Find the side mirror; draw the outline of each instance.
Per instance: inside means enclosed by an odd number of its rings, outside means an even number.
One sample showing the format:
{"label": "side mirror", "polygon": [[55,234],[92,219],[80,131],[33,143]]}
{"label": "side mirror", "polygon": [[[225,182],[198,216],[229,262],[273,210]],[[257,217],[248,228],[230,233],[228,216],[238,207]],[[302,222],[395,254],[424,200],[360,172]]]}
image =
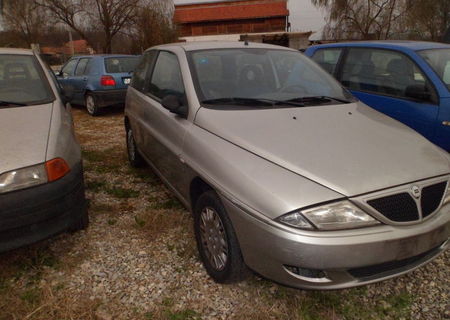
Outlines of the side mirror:
{"label": "side mirror", "polygon": [[187,116],[187,108],[182,102],[180,98],[175,95],[171,94],[169,94],[163,98],[161,102],[162,106],[171,112],[178,115],[186,118]]}
{"label": "side mirror", "polygon": [[405,88],[405,96],[411,98],[422,101],[432,101],[432,95],[431,93],[425,85],[411,85]]}

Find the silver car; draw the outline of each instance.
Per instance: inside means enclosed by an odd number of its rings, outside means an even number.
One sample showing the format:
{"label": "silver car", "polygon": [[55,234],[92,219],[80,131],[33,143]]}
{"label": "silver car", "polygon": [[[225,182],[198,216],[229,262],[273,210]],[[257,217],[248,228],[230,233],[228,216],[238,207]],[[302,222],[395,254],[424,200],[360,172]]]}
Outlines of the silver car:
{"label": "silver car", "polygon": [[209,275],[218,282],[233,282],[243,278],[248,268],[274,281],[293,287],[319,289],[339,289],[371,283],[406,273],[431,261],[447,248],[450,229],[450,159],[449,155],[406,126],[374,110],[357,100],[317,65],[300,53],[289,49],[261,44],[237,42],[175,44],[155,47],[146,51],[133,77],[126,100],[125,123],[129,159],[133,167],[148,163],[186,207],[192,209],[196,237],[200,256]]}
{"label": "silver car", "polygon": [[85,228],[88,224],[88,217],[85,199],[80,146],[75,139],[71,114],[65,104],[67,98],[62,96],[53,72],[43,63],[39,56],[28,50],[0,48],[0,144],[1,150],[0,173],[0,252],[35,242],[67,230],[73,231]]}

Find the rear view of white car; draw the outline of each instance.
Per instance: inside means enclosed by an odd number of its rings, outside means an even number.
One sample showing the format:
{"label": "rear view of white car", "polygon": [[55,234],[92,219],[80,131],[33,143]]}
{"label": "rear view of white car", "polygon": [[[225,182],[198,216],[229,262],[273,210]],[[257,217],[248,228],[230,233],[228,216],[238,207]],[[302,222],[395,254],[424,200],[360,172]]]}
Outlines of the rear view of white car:
{"label": "rear view of white car", "polygon": [[66,99],[61,91],[51,70],[47,68],[40,58],[31,51],[18,49],[6,49],[0,48],[0,148],[1,152],[0,171],[0,252],[23,246],[65,231],[74,231],[86,228],[88,224],[88,217],[84,192],[83,172],[80,147],[75,138],[72,117],[65,103]]}

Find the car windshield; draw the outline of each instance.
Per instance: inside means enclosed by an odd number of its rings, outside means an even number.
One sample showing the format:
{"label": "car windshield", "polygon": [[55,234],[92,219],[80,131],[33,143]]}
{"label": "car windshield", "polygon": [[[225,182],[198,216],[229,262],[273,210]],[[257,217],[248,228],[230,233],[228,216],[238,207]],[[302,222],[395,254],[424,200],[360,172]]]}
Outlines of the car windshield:
{"label": "car windshield", "polygon": [[130,73],[134,71],[137,65],[138,61],[138,57],[114,57],[110,58],[106,58],[105,61],[105,66],[107,73]]}
{"label": "car windshield", "polygon": [[275,49],[266,49],[238,48],[236,49],[217,49],[194,51],[188,54],[191,69],[199,98],[202,103],[209,106],[218,104],[222,108],[228,105],[236,105],[263,108],[278,106],[283,107],[293,107],[329,104],[338,104],[347,103],[354,100],[350,93],[345,89],[333,78],[301,53],[292,51]]}
{"label": "car windshield", "polygon": [[420,51],[419,53],[422,57],[433,69],[438,75],[450,90],[450,49],[434,49],[432,50],[428,50]]}
{"label": "car windshield", "polygon": [[42,68],[35,57],[31,55],[0,54],[0,108],[32,105],[48,103],[54,100],[54,96],[50,87],[48,81]]}

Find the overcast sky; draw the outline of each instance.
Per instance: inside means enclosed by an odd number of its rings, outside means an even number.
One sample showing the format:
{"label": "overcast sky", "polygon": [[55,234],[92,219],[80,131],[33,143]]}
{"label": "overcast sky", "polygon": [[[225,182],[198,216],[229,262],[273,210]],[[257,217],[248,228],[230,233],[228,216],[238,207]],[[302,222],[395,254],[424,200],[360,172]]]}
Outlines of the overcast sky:
{"label": "overcast sky", "polygon": [[[324,19],[322,13],[318,10],[311,4],[311,0],[288,0],[288,4],[290,12],[290,19],[292,27],[292,31],[320,31],[325,24]],[[192,3],[211,2],[211,0],[174,0],[175,3]]]}

